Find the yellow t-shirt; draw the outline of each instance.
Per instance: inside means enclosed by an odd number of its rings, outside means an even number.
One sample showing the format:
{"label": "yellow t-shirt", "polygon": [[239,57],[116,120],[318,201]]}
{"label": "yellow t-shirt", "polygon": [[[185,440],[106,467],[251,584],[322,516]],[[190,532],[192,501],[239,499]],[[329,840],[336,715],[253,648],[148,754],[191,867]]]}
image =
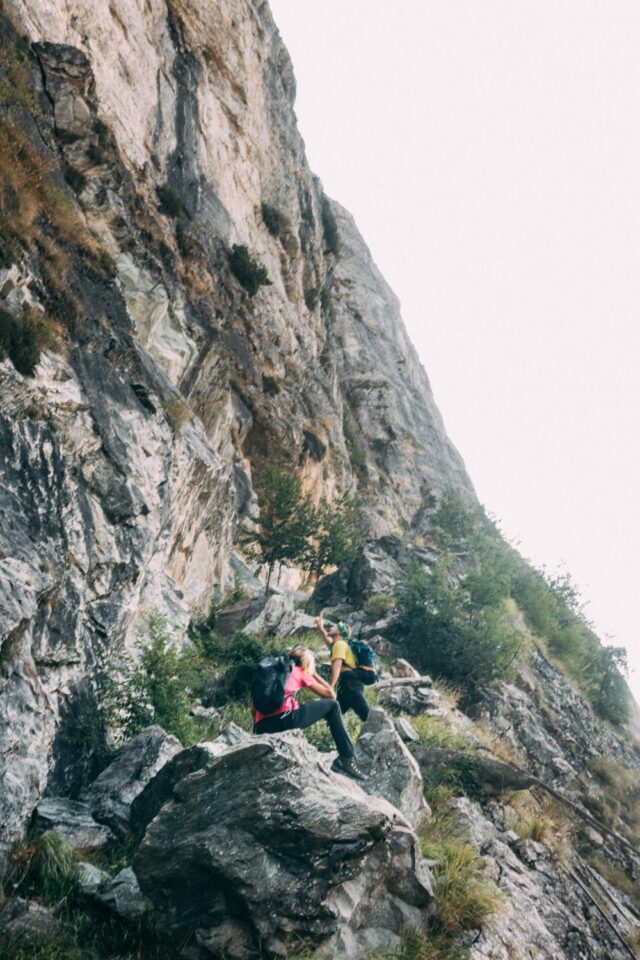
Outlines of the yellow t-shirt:
{"label": "yellow t-shirt", "polygon": [[332,647],[331,658],[332,661],[339,659],[343,661],[343,668],[354,669],[357,667],[357,662],[349,644],[347,641],[341,639],[335,641]]}

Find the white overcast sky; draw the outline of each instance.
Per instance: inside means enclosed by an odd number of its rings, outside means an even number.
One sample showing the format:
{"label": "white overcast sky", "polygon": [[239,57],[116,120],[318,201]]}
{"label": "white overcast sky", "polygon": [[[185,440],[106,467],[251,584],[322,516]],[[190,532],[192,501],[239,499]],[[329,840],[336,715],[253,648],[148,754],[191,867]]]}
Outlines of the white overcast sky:
{"label": "white overcast sky", "polygon": [[406,324],[423,360],[450,435],[464,458],[481,500],[527,557],[554,570],[561,566],[572,574],[589,602],[587,611],[602,635],[627,647],[634,671],[630,683],[640,697],[640,502],[638,494],[640,444],[640,3],[630,0],[270,0],[274,16],[292,56],[298,84],[296,110],[312,168],[322,178],[326,191],[352,212],[382,272],[400,298]]}

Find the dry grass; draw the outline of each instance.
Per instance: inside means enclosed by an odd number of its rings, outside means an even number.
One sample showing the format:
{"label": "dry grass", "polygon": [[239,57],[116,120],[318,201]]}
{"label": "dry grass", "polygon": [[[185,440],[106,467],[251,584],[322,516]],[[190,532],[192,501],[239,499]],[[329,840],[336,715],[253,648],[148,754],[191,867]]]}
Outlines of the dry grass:
{"label": "dry grass", "polygon": [[435,748],[466,752],[475,749],[476,745],[472,739],[454,730],[443,720],[425,715],[420,715],[411,718],[411,722],[419,736],[421,742]]}
{"label": "dry grass", "polygon": [[433,921],[434,934],[446,939],[451,946],[461,934],[468,930],[481,929],[490,916],[499,911],[504,898],[494,883],[484,876],[483,862],[478,852],[468,843],[466,838],[451,816],[448,808],[447,791],[443,790],[439,798],[431,796],[434,807],[433,817],[427,823],[421,833],[421,845],[424,856],[437,861],[433,869],[436,909]]}
{"label": "dry grass", "polygon": [[609,860],[605,860],[600,854],[595,854],[588,858],[590,865],[607,881],[613,886],[624,893],[631,901],[637,909],[640,909],[640,883],[629,876],[616,864]]}
{"label": "dry grass", "polygon": [[526,759],[511,742],[506,737],[497,735],[481,722],[475,724],[475,734],[480,741],[488,748],[494,757],[507,764],[526,769]]}
{"label": "dry grass", "polygon": [[457,708],[462,696],[462,690],[453,684],[441,679],[434,681],[433,686],[447,706],[452,710]]}
{"label": "dry grass", "polygon": [[507,826],[524,839],[530,839],[544,844],[554,850],[560,855],[562,844],[567,844],[571,831],[571,826],[561,805],[552,798],[545,798],[541,801],[536,798],[531,790],[520,790],[510,794],[504,799],[515,812],[515,816],[508,821]]}
{"label": "dry grass", "polygon": [[[603,798],[592,797],[585,798],[585,804],[606,826],[619,826],[621,832],[633,843],[640,843],[640,773],[618,763],[599,757],[591,759],[589,770],[602,790]],[[616,823],[618,817],[623,826]]]}

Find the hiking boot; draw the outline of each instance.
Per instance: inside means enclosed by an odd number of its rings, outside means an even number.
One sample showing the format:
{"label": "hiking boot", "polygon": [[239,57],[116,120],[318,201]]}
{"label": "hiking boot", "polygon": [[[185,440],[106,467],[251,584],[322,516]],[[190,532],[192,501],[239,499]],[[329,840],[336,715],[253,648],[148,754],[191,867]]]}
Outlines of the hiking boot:
{"label": "hiking boot", "polygon": [[352,757],[344,757],[338,756],[331,766],[331,770],[335,772],[341,773],[357,781],[362,781],[366,780],[366,776],[361,772]]}

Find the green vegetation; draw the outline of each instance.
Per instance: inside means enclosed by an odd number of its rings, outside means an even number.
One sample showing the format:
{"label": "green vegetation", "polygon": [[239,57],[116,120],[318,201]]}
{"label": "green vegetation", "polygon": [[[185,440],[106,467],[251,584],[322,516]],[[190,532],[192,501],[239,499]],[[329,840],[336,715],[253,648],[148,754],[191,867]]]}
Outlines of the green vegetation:
{"label": "green vegetation", "polygon": [[190,414],[187,404],[178,396],[173,396],[162,400],[162,406],[169,422],[174,433],[179,433],[189,420]]}
{"label": "green vegetation", "polygon": [[365,461],[363,452],[357,434],[352,417],[346,405],[343,409],[343,434],[350,456],[352,467],[356,475],[362,476],[365,469]]}
{"label": "green vegetation", "polygon": [[268,570],[266,590],[268,592],[275,564],[287,563],[300,566],[313,575],[320,576],[327,568],[348,562],[355,557],[361,536],[358,525],[355,501],[345,495],[330,503],[323,497],[315,507],[310,496],[303,493],[301,478],[274,463],[265,465],[256,475],[255,485],[260,504],[260,516],[259,527],[248,539],[253,555]]}
{"label": "green vegetation", "polygon": [[475,686],[504,676],[518,650],[519,638],[507,621],[504,610],[504,596],[490,570],[475,571],[457,580],[451,576],[447,561],[437,564],[429,573],[417,565],[412,569],[398,598],[400,617],[398,631],[405,638],[411,662],[419,669],[431,672],[469,690]]}
{"label": "green vegetation", "polygon": [[2,943],[2,960],[116,960],[177,960],[177,952],[155,933],[151,911],[145,911],[137,921],[124,923],[119,919],[94,910],[80,900],[80,879],[77,856],[61,838],[55,834],[31,835],[8,853],[2,878],[1,895],[35,900],[53,910],[59,927],[53,938],[45,937],[27,946],[17,937],[4,937]]}
{"label": "green vegetation", "polygon": [[442,788],[430,796],[434,814],[423,828],[420,836],[423,855],[438,862],[433,869],[436,909],[432,924],[434,935],[449,942],[452,947],[458,937],[467,930],[481,929],[486,920],[500,908],[502,896],[494,884],[484,876],[481,857],[470,844],[450,812],[451,791]]}
{"label": "green vegetation", "polygon": [[623,892],[631,901],[637,909],[640,909],[640,886],[637,880],[626,873],[621,866],[599,854],[594,854],[588,858],[590,864],[604,879],[610,883],[617,889]]}
{"label": "green vegetation", "polygon": [[50,321],[40,311],[24,308],[21,320],[0,308],[0,359],[9,358],[18,372],[26,376],[31,376],[40,358],[41,349],[55,347],[56,341]]}
{"label": "green vegetation", "polygon": [[229,264],[231,271],[250,296],[254,296],[261,286],[271,285],[266,269],[261,263],[256,254],[250,252],[246,246],[235,244],[229,256]]}
{"label": "green vegetation", "polygon": [[364,611],[372,620],[377,621],[393,611],[396,605],[396,597],[390,594],[374,594],[367,599],[364,605]]}
{"label": "green vegetation", "polygon": [[8,42],[1,42],[0,47],[0,107],[4,113],[12,113],[21,108],[26,110],[34,116],[40,111],[32,87],[31,71],[26,55],[18,50],[16,46]]}
{"label": "green vegetation", "polygon": [[183,201],[167,183],[156,187],[156,194],[158,198],[161,212],[166,215],[173,218],[178,218],[182,212],[183,206]]}
{"label": "green vegetation", "polygon": [[151,724],[156,723],[188,745],[198,740],[198,726],[189,713],[195,699],[194,688],[201,679],[200,665],[193,649],[189,647],[181,653],[168,632],[165,618],[153,613],[148,617],[144,636],[137,642],[138,656],[136,663],[130,658],[124,658],[120,666],[120,678],[103,682],[101,694],[101,704],[108,726],[116,731],[116,735],[123,740],[129,739]]}
{"label": "green vegetation", "polygon": [[[626,670],[626,653],[621,647],[603,646],[585,615],[577,591],[569,576],[550,577],[533,567],[503,539],[496,525],[477,507],[469,507],[456,492],[448,491],[442,496],[432,517],[434,539],[446,553],[446,559],[435,569],[430,583],[414,581],[412,587],[405,591],[403,616],[407,618],[417,652],[420,646],[420,631],[433,625],[444,648],[460,631],[470,630],[471,648],[491,654],[495,647],[499,655],[493,670],[481,670],[484,681],[500,675],[509,661],[508,649],[512,647],[504,619],[504,600],[511,596],[524,614],[530,628],[547,646],[549,653],[559,661],[568,675],[575,680],[600,716],[617,725],[627,723],[631,715],[631,699],[624,677]],[[485,644],[478,644],[477,630],[484,619]],[[439,662],[430,669],[451,676],[444,663]],[[450,651],[454,657],[459,647],[454,640]],[[427,646],[435,646],[427,637]]]}
{"label": "green vegetation", "polygon": [[306,557],[303,561],[303,568],[315,577],[320,577],[327,569],[349,563],[355,558],[362,536],[358,520],[357,506],[354,498],[344,495],[331,502],[323,497],[312,511],[311,524],[308,534],[309,544]]}
{"label": "green vegetation", "polygon": [[305,563],[308,553],[308,537],[314,526],[314,511],[310,496],[302,494],[302,483],[300,478],[275,464],[268,464],[257,474],[255,483],[260,505],[260,520],[258,530],[251,535],[250,541],[255,557],[268,571],[266,589],[267,594],[275,564],[288,563],[292,564]]}
{"label": "green vegetation", "polygon": [[274,207],[264,202],[261,206],[261,212],[262,218],[268,231],[272,236],[279,237],[286,225],[286,219],[283,214]]}
{"label": "green vegetation", "polygon": [[590,760],[589,769],[602,790],[602,797],[590,796],[584,798],[584,803],[604,825],[619,831],[633,844],[640,845],[640,776],[637,771],[605,758],[597,757]]}
{"label": "green vegetation", "polygon": [[76,861],[72,850],[62,838],[53,833],[39,836],[30,836],[24,841],[16,845],[8,856],[3,879],[3,888],[14,895],[26,898],[37,896],[48,906],[57,907],[72,902],[77,898],[79,890],[79,878]]}
{"label": "green vegetation", "polygon": [[421,742],[435,748],[459,751],[469,751],[478,748],[473,740],[461,733],[454,731],[445,721],[424,714],[411,718],[411,723],[418,734]]}
{"label": "green vegetation", "polygon": [[321,218],[324,237],[324,252],[327,254],[337,254],[340,247],[339,234],[334,214],[329,199],[323,194],[321,200]]}

